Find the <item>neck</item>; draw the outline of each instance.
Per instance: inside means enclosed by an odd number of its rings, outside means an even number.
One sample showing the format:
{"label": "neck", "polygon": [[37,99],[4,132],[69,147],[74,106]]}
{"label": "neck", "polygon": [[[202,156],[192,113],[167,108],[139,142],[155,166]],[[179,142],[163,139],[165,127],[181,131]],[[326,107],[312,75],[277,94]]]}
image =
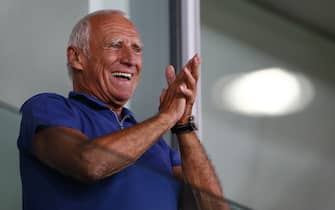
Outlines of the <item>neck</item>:
{"label": "neck", "polygon": [[121,117],[123,107],[117,108],[116,108],[112,106],[108,105],[108,107],[109,107],[111,111],[115,112],[119,118],[119,120],[122,116]]}
{"label": "neck", "polygon": [[106,104],[109,108],[109,109],[117,114],[119,118],[121,117],[123,106],[112,102],[106,102],[108,101],[103,99],[105,98],[99,96],[99,95],[94,93],[94,91],[92,91],[86,88],[84,88],[81,86],[77,84],[79,83],[73,82],[73,91],[87,94],[95,97]]}

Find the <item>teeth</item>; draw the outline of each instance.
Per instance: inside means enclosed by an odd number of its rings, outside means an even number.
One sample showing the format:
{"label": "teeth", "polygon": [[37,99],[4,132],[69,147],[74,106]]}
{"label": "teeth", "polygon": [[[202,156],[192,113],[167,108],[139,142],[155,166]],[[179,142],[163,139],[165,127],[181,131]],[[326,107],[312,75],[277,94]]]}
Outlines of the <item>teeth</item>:
{"label": "teeth", "polygon": [[118,77],[126,78],[126,79],[130,80],[132,76],[130,73],[117,72],[113,72],[112,75]]}

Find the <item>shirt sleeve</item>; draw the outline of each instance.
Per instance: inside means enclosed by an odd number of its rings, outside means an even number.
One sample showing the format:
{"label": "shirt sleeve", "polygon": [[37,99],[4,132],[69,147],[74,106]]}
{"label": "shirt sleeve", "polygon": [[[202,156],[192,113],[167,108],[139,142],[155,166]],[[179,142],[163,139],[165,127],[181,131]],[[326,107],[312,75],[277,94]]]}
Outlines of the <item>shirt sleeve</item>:
{"label": "shirt sleeve", "polygon": [[21,112],[22,116],[21,123],[20,132],[18,140],[18,145],[19,149],[28,152],[32,152],[32,141],[35,133],[38,128],[42,126],[63,126],[80,130],[80,119],[68,99],[62,96],[55,94],[44,93],[35,96],[29,99],[25,102],[21,108]]}
{"label": "shirt sleeve", "polygon": [[179,151],[178,151],[174,149],[170,148],[170,158],[172,166],[180,166],[181,164],[181,160]]}

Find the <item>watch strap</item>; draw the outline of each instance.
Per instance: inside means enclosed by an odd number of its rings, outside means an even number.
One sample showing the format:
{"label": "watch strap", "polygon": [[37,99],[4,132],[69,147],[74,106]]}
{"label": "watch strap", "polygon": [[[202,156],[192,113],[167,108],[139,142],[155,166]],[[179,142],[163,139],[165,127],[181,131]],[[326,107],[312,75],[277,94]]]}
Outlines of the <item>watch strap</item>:
{"label": "watch strap", "polygon": [[187,123],[185,124],[178,124],[171,128],[171,132],[175,134],[178,134],[191,132],[197,130],[198,130],[198,129],[194,121],[194,117],[192,116],[190,116]]}

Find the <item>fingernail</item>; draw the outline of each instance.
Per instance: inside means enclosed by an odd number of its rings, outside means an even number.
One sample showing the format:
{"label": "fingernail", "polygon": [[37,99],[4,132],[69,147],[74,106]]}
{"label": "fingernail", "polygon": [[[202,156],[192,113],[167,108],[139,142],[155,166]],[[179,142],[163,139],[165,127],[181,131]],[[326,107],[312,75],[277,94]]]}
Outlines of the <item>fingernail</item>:
{"label": "fingernail", "polygon": [[199,56],[197,53],[194,57],[195,62],[198,63],[199,63],[199,59],[200,61]]}
{"label": "fingernail", "polygon": [[202,62],[201,59],[200,55],[198,55],[198,63],[201,63]]}

